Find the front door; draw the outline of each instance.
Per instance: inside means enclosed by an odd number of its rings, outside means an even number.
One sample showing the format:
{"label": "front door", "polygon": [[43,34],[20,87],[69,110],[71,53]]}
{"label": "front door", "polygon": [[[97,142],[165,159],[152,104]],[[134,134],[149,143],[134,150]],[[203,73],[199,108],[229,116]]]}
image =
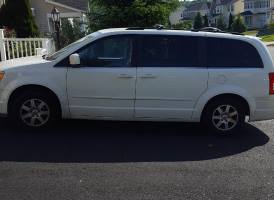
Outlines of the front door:
{"label": "front door", "polygon": [[171,120],[190,120],[195,104],[200,96],[207,89],[208,71],[204,65],[204,61],[202,51],[202,46],[203,37],[187,36],[166,36],[148,35],[142,37],[140,51],[140,62],[137,69],[136,101],[135,106],[135,117],[145,119],[166,120],[170,119]]}
{"label": "front door", "polygon": [[136,68],[132,67],[132,63],[131,61],[133,49],[133,40],[131,36],[112,36],[95,41],[75,53],[80,54],[81,64],[77,67],[70,67],[68,71],[67,80],[67,86],[70,112],[73,118],[90,118],[94,119],[98,118],[111,119],[132,119],[134,115],[135,85],[136,79]]}

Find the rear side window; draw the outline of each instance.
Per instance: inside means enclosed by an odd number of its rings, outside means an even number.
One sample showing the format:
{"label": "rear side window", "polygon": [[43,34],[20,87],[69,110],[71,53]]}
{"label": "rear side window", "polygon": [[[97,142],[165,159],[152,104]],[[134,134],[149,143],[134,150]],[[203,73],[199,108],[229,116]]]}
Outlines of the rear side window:
{"label": "rear side window", "polygon": [[256,48],[252,45],[246,42],[238,40],[219,38],[206,38],[206,51],[207,65],[208,67],[225,68],[263,68],[263,63],[261,58]]}
{"label": "rear side window", "polygon": [[140,54],[141,61],[140,65],[143,67],[202,67],[201,57],[200,59],[199,37],[189,36],[153,36],[142,36],[142,42]]}

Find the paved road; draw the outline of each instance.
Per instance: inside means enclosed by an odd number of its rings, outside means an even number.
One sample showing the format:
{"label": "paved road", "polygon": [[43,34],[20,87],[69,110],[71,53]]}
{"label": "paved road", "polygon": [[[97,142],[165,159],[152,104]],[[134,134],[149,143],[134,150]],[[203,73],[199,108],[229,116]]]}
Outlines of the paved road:
{"label": "paved road", "polygon": [[176,123],[108,122],[80,121],[64,121],[58,126],[47,131],[39,132],[28,132],[12,128],[12,124],[8,124],[6,120],[1,120],[0,149],[0,200],[59,200],[63,199],[92,200],[104,200],[113,199],[126,200],[145,199],[149,200],[192,199],[274,199],[274,143],[273,139],[274,121],[259,122],[252,124],[246,124],[238,134],[228,137],[220,137],[206,132],[198,124]]}

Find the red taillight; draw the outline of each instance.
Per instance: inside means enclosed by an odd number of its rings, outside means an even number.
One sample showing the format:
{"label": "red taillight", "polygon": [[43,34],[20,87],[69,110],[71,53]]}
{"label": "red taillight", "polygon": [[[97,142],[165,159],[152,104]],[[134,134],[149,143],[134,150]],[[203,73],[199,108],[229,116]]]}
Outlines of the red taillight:
{"label": "red taillight", "polygon": [[269,73],[269,93],[270,95],[274,95],[274,73]]}

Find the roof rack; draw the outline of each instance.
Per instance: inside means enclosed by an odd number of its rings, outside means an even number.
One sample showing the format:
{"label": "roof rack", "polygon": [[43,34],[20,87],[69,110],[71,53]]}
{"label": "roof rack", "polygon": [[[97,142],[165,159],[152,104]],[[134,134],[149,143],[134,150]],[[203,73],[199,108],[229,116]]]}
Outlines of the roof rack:
{"label": "roof rack", "polygon": [[244,34],[236,32],[233,32],[223,31],[217,28],[213,27],[205,27],[201,29],[193,29],[190,31],[197,32],[201,32],[199,31],[205,32],[220,33],[227,33],[235,35],[244,35]]}
{"label": "roof rack", "polygon": [[127,30],[137,30],[152,29],[161,30],[166,29],[164,25],[158,24],[157,24],[152,27],[129,27],[125,29]]}
{"label": "roof rack", "polygon": [[[203,32],[220,33],[227,33],[235,35],[244,35],[244,34],[236,32],[233,32],[223,31],[220,29],[213,27],[203,27],[205,28],[197,29],[191,29],[192,32]],[[129,27],[125,29],[128,30],[143,30],[148,29],[165,30],[182,30],[182,31],[186,29],[171,29],[173,28],[169,29],[165,28],[163,25],[157,24],[155,26],[151,27]]]}

